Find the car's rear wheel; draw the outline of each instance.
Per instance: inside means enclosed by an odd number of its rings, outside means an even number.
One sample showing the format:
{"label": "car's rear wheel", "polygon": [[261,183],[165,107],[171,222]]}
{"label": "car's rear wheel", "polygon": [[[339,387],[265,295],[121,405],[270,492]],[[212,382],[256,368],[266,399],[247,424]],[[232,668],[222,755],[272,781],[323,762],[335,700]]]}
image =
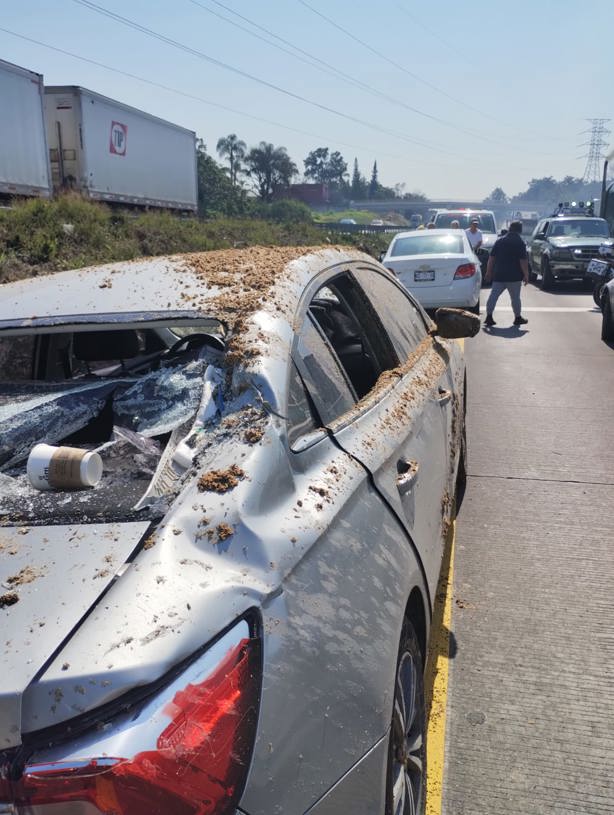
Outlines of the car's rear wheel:
{"label": "car's rear wheel", "polygon": [[541,283],[540,285],[542,290],[550,290],[554,283],[554,278],[551,271],[550,264],[548,258],[542,258],[541,265]]}
{"label": "car's rear wheel", "polygon": [[609,297],[606,291],[606,298],[603,304],[601,339],[608,342],[614,340],[614,321],[612,313],[612,309]]}
{"label": "car's rear wheel", "polygon": [[386,815],[422,815],[425,809],[426,777],[426,719],[424,693],[423,662],[415,629],[407,618],[403,625],[396,671],[393,709],[389,747],[387,787]]}
{"label": "car's rear wheel", "polygon": [[467,310],[478,315],[480,314],[480,302],[478,301],[476,305],[469,307]]}

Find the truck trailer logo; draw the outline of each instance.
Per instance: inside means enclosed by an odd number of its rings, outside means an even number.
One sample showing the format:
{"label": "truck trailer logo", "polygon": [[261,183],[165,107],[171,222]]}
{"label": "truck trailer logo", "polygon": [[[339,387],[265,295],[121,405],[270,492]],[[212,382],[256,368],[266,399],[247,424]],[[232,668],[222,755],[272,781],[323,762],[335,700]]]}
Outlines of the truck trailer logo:
{"label": "truck trailer logo", "polygon": [[110,153],[123,156],[126,154],[127,140],[127,125],[112,120],[110,139]]}

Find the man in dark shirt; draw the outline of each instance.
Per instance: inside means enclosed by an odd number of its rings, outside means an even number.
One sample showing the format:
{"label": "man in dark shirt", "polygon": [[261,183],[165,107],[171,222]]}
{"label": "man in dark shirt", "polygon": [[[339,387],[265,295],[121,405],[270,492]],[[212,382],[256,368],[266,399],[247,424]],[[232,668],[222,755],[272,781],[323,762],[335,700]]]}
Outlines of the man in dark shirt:
{"label": "man in dark shirt", "polygon": [[486,282],[492,280],[492,289],[486,305],[486,318],[484,322],[485,326],[492,326],[496,324],[492,316],[499,297],[507,289],[510,296],[515,317],[514,322],[516,326],[525,324],[529,321],[521,315],[521,303],[520,294],[522,283],[527,284],[529,278],[527,253],[525,244],[521,237],[522,225],[521,221],[513,221],[510,225],[507,234],[497,239],[490,253],[485,278]]}

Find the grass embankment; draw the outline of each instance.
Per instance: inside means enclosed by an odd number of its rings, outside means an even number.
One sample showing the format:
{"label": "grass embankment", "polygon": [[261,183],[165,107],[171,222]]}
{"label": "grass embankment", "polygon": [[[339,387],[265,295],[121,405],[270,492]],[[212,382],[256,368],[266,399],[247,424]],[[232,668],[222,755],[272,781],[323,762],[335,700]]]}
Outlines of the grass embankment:
{"label": "grass embankment", "polygon": [[150,256],[256,245],[317,245],[325,243],[344,243],[356,246],[376,257],[386,248],[389,238],[382,235],[340,235],[317,228],[310,222],[275,222],[257,218],[218,218],[206,220],[184,218],[165,212],[146,212],[138,214],[113,210],[104,205],[85,201],[75,196],[67,196],[54,201],[34,200],[16,204],[13,208],[0,210],[0,283],[73,268]]}

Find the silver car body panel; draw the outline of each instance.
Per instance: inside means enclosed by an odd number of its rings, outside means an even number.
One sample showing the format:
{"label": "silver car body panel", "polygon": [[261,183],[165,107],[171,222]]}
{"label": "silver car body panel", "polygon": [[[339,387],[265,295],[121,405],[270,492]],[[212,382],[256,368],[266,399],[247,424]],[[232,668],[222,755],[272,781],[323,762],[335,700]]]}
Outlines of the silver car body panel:
{"label": "silver car body panel", "polygon": [[[146,525],[117,526],[116,548],[95,547],[94,536],[82,545],[91,572],[107,554],[113,556],[113,574],[103,581],[91,573],[88,584],[66,583],[66,632],[52,629],[49,622],[41,629],[46,651],[15,684],[8,731],[2,731],[3,747],[113,702],[133,689],[143,688],[198,651],[250,609],[257,609],[262,621],[264,672],[257,740],[241,807],[252,815],[288,813],[332,811],[336,801],[351,801],[351,779],[355,771],[380,791],[387,758],[383,747],[390,723],[397,652],[404,611],[411,592],[420,592],[427,629],[448,504],[458,463],[464,365],[457,343],[429,339],[415,371],[408,370],[376,400],[362,402],[336,427],[317,431],[293,452],[288,444],[286,414],[290,359],[303,294],[356,263],[382,271],[381,266],[360,252],[327,248],[288,261],[266,300],[246,317],[240,338],[252,351],[233,368],[231,398],[205,438],[174,502],[147,542],[124,567],[120,565],[143,536]],[[58,322],[66,310],[106,323],[114,311],[121,322],[171,310],[228,321],[231,310],[215,309],[219,289],[204,287],[188,256],[117,264],[7,285],[0,309],[0,324],[27,325]],[[198,489],[197,476],[238,465],[245,474],[224,494]],[[400,456],[420,462],[416,489],[402,492],[389,470]],[[35,568],[50,570],[49,546],[32,549]],[[84,556],[69,549],[66,553],[62,580]],[[61,527],[38,527],[35,534],[59,540]],[[407,405],[391,424],[390,412],[398,399],[406,399]],[[247,442],[244,431],[255,426],[263,433],[260,441]],[[18,603],[0,612],[12,627]]]}
{"label": "silver car body panel", "polygon": [[[45,527],[0,527],[0,583],[3,592],[14,593],[19,599],[15,604],[0,609],[4,644],[0,656],[0,674],[2,678],[0,693],[0,749],[20,744],[22,723],[22,694],[61,643],[69,636],[103,591],[108,588],[150,525],[146,522]],[[44,708],[54,708],[60,704],[60,689],[56,695],[47,688]],[[79,711],[69,709],[68,715],[72,717]]]}

